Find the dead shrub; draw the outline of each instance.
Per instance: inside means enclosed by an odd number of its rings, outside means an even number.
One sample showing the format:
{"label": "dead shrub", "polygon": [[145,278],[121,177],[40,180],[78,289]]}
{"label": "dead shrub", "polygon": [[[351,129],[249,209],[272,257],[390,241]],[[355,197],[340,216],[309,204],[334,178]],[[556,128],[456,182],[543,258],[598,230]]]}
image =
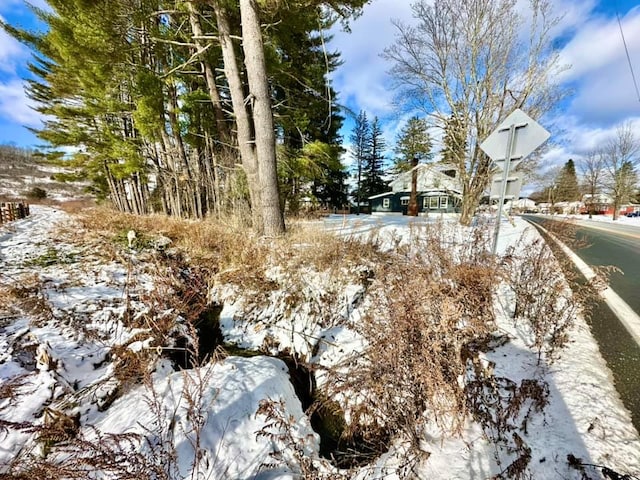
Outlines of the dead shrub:
{"label": "dead shrub", "polygon": [[88,198],[86,199],[76,200],[72,200],[64,201],[59,204],[59,207],[66,212],[72,215],[79,213],[87,209],[96,207],[96,202],[92,199]]}
{"label": "dead shrub", "polygon": [[353,268],[380,262],[385,255],[381,251],[380,239],[375,231],[366,238],[347,237],[345,238],[335,235],[316,225],[300,223],[292,225],[287,236],[279,240],[278,248],[276,250],[276,259],[282,264],[287,264],[294,268],[308,267],[316,271],[327,271],[337,274]]}
{"label": "dead shrub", "polygon": [[162,236],[170,239],[175,250],[181,252],[191,265],[196,265],[208,271],[211,277],[217,276],[218,281],[234,283],[258,290],[268,284],[264,272],[272,246],[263,239],[259,238],[250,228],[243,226],[242,222],[207,220],[195,221],[155,214],[142,216],[126,214],[102,207],[81,212],[77,218],[83,228],[87,230],[89,236],[93,236],[109,247],[103,248],[111,258],[121,256],[116,252],[109,252],[109,249],[124,250],[126,246],[124,239],[129,230],[135,230],[140,237],[147,239],[143,247],[153,250],[153,239]]}
{"label": "dead shrub", "polygon": [[88,426],[86,432],[58,445],[45,457],[37,456],[30,454],[16,458],[0,475],[0,479],[11,480],[35,479],[44,480],[58,480],[63,478],[70,480],[82,480],[104,478],[116,478],[120,480],[173,480],[175,476],[163,469],[162,458],[152,454],[147,456],[139,450],[143,440],[141,436],[134,434],[104,434]]}
{"label": "dead shrub", "polygon": [[468,345],[488,335],[495,327],[492,307],[493,289],[497,282],[498,270],[488,254],[461,252],[455,245],[445,243],[445,236],[434,230],[425,232],[424,242],[420,242],[418,248],[407,248],[379,268],[369,292],[373,304],[360,325],[355,327],[369,344],[363,356],[351,359],[329,372],[328,396],[351,398],[350,404],[346,408],[350,421],[344,434],[377,443],[378,453],[386,451],[389,439],[400,435],[411,443],[414,453],[418,452],[426,421],[433,421],[445,432],[458,433],[469,412],[464,382],[471,350]]}
{"label": "dead shrub", "polygon": [[585,239],[577,235],[578,227],[575,221],[569,219],[565,219],[561,221],[553,220],[548,220],[542,223],[542,225],[547,232],[573,250],[579,250],[588,246]]}
{"label": "dead shrub", "polygon": [[[539,363],[544,353],[548,361],[553,361],[555,354],[567,343],[569,331],[573,324],[576,315],[581,312],[585,313],[586,298],[594,295],[594,290],[590,288],[581,288],[577,283],[572,281],[575,277],[575,272],[568,266],[563,268],[547,244],[540,238],[533,241],[520,241],[516,246],[509,248],[504,259],[507,281],[515,294],[515,307],[513,317],[515,322],[522,322],[530,332],[529,346],[536,351]],[[570,283],[574,287],[572,291],[569,287]]]}
{"label": "dead shrub", "polygon": [[50,451],[51,447],[62,442],[66,442],[77,436],[80,426],[79,413],[74,416],[70,416],[63,412],[46,406],[43,412],[43,422],[37,433],[37,441],[41,443],[44,449],[45,455]]}
{"label": "dead shrub", "polygon": [[[3,379],[2,383],[0,383],[0,412],[4,412],[16,406],[20,402],[20,397],[25,391],[25,387],[28,383],[29,374],[20,374],[7,379]],[[37,387],[32,386],[31,394]],[[0,431],[2,430],[2,426],[0,424]]]}
{"label": "dead shrub", "polygon": [[274,450],[269,453],[270,460],[262,463],[261,469],[266,471],[279,469],[283,467],[291,469],[298,473],[300,477],[306,480],[343,479],[348,478],[336,472],[330,476],[322,473],[309,454],[309,447],[305,445],[304,439],[296,438],[292,432],[295,427],[295,419],[287,413],[286,406],[282,400],[278,401],[268,399],[260,402],[256,415],[266,417],[266,425],[256,433],[256,437],[263,437],[268,439],[272,442]]}

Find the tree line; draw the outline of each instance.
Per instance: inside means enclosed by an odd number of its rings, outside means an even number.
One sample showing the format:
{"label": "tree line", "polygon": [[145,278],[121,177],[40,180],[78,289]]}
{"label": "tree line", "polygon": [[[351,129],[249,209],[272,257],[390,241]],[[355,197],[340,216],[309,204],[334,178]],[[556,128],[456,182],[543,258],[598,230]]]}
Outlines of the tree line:
{"label": "tree line", "polygon": [[613,136],[602,144],[588,150],[574,160],[570,159],[560,168],[551,169],[541,179],[542,189],[532,194],[532,199],[553,205],[558,202],[570,202],[583,201],[590,217],[595,213],[601,194],[610,197],[614,220],[618,218],[620,209],[625,203],[632,202],[640,203],[640,192],[637,169],[640,153],[640,138],[636,136],[632,125],[628,122],[619,126]]}
{"label": "tree line", "polygon": [[45,32],[32,32],[3,23],[3,29],[31,48],[35,56],[29,67],[34,77],[28,81],[28,94],[46,117],[38,136],[53,146],[74,146],[79,150],[72,159],[100,196],[108,196],[119,210],[140,214],[156,211],[183,217],[200,218],[249,207],[254,228],[268,235],[284,232],[283,210],[285,204],[295,210],[305,195],[326,206],[344,203],[344,167],[340,162],[341,147],[338,132],[343,120],[338,111],[335,93],[326,78],[339,64],[339,53],[326,51],[326,30],[339,20],[346,21],[359,13],[366,0],[276,2],[248,0],[95,0],[49,0],[51,11],[32,9],[46,27]]}
{"label": "tree line", "polygon": [[[140,213],[155,211],[186,217],[220,216],[230,211],[247,211],[257,231],[274,236],[284,231],[284,207],[294,213],[305,203],[342,208],[348,199],[347,170],[341,160],[344,151],[339,133],[344,121],[328,76],[340,65],[339,53],[326,51],[327,29],[357,17],[369,0],[95,0],[50,0],[51,11],[33,10],[47,28],[44,33],[32,32],[2,23],[4,29],[35,52],[27,91],[47,120],[38,135],[53,146],[71,145],[79,149],[73,161],[93,184],[96,195],[109,197],[121,211]],[[406,127],[423,131],[418,152],[397,145],[391,172],[397,173],[427,159],[437,143],[442,159],[456,167],[462,186],[461,223],[469,225],[494,172],[491,161],[478,146],[513,109],[520,108],[536,119],[553,109],[568,91],[558,84],[558,74],[564,70],[552,38],[559,21],[549,0],[531,0],[521,7],[512,0],[417,0],[412,4],[414,23],[396,22],[396,41],[382,54],[392,65],[390,73],[397,93],[397,111],[414,117]],[[356,188],[351,192],[355,205],[384,190],[385,145],[380,121],[360,111],[350,138]]]}

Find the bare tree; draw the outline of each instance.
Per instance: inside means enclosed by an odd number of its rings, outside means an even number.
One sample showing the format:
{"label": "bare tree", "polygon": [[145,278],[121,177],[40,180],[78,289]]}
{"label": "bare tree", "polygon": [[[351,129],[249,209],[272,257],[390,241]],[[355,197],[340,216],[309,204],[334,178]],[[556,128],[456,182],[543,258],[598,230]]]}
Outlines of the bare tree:
{"label": "bare tree", "polygon": [[620,206],[632,195],[634,187],[637,181],[637,175],[635,169],[638,164],[638,156],[640,153],[640,139],[635,136],[633,128],[630,122],[625,122],[617,128],[615,137],[605,145],[603,159],[606,172],[606,184],[609,192],[613,200],[613,221],[618,219]]}
{"label": "bare tree", "polygon": [[418,22],[415,27],[395,22],[398,32],[396,43],[385,51],[386,58],[394,62],[392,73],[402,94],[402,101],[410,107],[424,109],[437,127],[443,128],[452,114],[466,127],[466,148],[460,150],[451,161],[456,164],[463,186],[461,223],[469,224],[490,178],[491,171],[489,158],[479,149],[479,145],[504,118],[516,108],[522,108],[536,118],[555,104],[563,93],[553,81],[560,70],[557,53],[552,46],[551,30],[557,23],[548,0],[530,0],[528,12],[520,13],[514,0],[440,0],[433,3],[426,0],[419,0],[413,5],[414,17]]}
{"label": "bare tree", "polygon": [[589,214],[589,218],[592,218],[596,201],[596,196],[601,192],[604,172],[604,161],[602,149],[594,149],[587,152],[582,158],[578,159],[578,167],[581,173],[584,191],[588,196],[587,205]]}
{"label": "bare tree", "polygon": [[548,213],[553,215],[555,208],[555,204],[557,201],[557,181],[561,170],[559,166],[555,166],[546,170],[545,172],[538,176],[537,183],[541,188],[542,190],[543,199],[548,203]]}

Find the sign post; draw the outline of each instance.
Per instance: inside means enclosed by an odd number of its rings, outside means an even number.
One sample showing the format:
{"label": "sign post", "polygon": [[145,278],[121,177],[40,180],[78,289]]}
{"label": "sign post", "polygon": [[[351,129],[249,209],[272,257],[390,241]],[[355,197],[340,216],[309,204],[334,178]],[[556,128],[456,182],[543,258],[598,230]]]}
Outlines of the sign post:
{"label": "sign post", "polygon": [[550,133],[521,110],[517,108],[482,143],[480,147],[494,162],[498,168],[502,170],[502,181],[500,187],[500,194],[492,251],[494,255],[496,254],[502,211],[506,193],[510,170],[515,168],[524,158],[549,138]]}

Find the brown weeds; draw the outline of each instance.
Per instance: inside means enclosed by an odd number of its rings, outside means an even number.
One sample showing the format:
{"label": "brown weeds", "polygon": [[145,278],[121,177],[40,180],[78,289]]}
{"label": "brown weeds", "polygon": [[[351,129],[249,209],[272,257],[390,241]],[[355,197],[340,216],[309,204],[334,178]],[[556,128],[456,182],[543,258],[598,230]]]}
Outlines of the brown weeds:
{"label": "brown weeds", "polygon": [[44,286],[40,277],[36,274],[24,275],[16,279],[8,279],[0,284],[0,315],[9,317],[21,314],[31,316],[35,322],[39,324],[47,321],[53,319],[53,311],[46,295]]}
{"label": "brown weeds", "polygon": [[329,397],[339,395],[355,399],[348,408],[351,421],[345,434],[379,442],[377,447],[380,454],[386,450],[389,438],[399,435],[413,444],[413,454],[419,449],[426,421],[434,421],[444,431],[458,433],[469,412],[463,380],[467,371],[471,343],[487,336],[494,328],[492,305],[493,290],[499,271],[489,256],[476,254],[478,258],[472,258],[448,242],[447,236],[436,228],[432,230],[425,230],[416,248],[410,247],[400,251],[377,269],[369,291],[372,305],[362,323],[356,327],[369,344],[363,358],[350,360],[351,365],[342,365],[330,372]]}
{"label": "brown weeds", "polygon": [[[546,243],[540,238],[532,242],[524,241],[509,249],[506,255],[505,269],[507,282],[515,294],[515,308],[513,316],[515,322],[520,322],[530,330],[531,334],[529,344],[536,352],[540,363],[544,354],[548,362],[553,361],[555,354],[568,342],[570,330],[574,323],[576,315],[586,313],[589,298],[596,294],[594,288],[582,287],[575,281],[576,273],[562,257],[556,257]],[[568,286],[572,284],[573,290]]]}

